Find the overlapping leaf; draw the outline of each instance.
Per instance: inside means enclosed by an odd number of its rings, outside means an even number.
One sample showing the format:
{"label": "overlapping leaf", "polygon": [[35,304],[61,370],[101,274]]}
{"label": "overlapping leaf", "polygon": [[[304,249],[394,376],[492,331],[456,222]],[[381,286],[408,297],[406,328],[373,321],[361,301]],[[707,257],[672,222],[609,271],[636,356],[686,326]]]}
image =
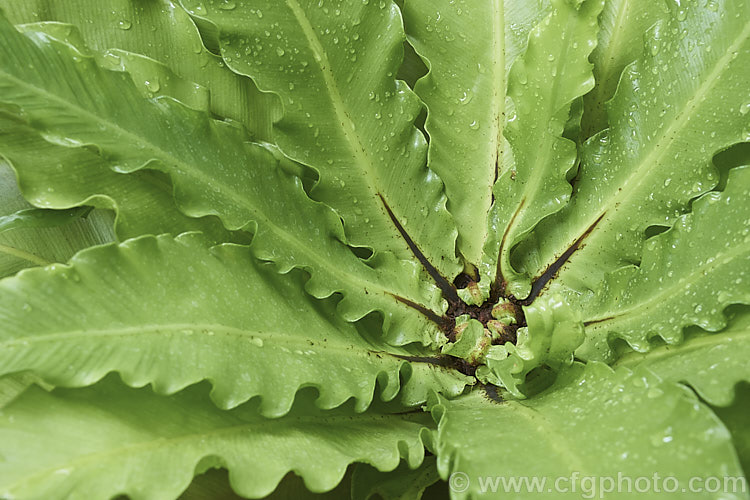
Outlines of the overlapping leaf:
{"label": "overlapping leaf", "polygon": [[[200,84],[210,90],[210,110],[218,115],[242,122],[258,139],[269,140],[271,122],[280,116],[281,111],[276,97],[259,92],[250,79],[235,74],[226,67],[221,59],[203,47],[198,31],[187,13],[170,0],[135,2],[131,0],[115,0],[104,2],[96,0],[77,0],[73,2],[54,0],[32,0],[21,2],[1,0],[0,7],[14,24],[50,21],[73,24],[81,34],[86,45],[101,53],[111,49],[123,50],[149,57],[166,65],[175,73],[188,81]],[[169,74],[152,68],[138,75],[139,83],[154,95],[162,95],[173,82]]]}
{"label": "overlapping leaf", "polygon": [[[741,430],[743,403],[734,386],[749,375],[740,362],[748,316],[739,314],[724,332],[681,335],[687,324],[720,331],[734,303],[749,303],[746,269],[750,268],[749,167],[732,169],[720,192],[704,194],[719,181],[710,160],[716,152],[750,137],[750,103],[743,92],[750,77],[750,4],[745,0],[685,0],[651,5],[612,0],[595,26],[603,0],[469,2],[284,0],[183,2],[190,15],[169,0],[107,2],[35,0],[21,4],[0,0],[12,21],[0,20],[0,152],[14,164],[24,196],[41,208],[67,209],[85,205],[116,210],[118,236],[197,230],[207,233],[142,238],[82,252],[68,265],[27,271],[0,283],[0,373],[15,374],[0,381],[0,496],[43,497],[178,496],[196,472],[224,465],[237,492],[254,498],[266,494],[292,469],[315,491],[331,489],[353,461],[370,462],[376,469],[359,468],[354,494],[418,495],[439,475],[466,474],[469,489],[455,497],[518,494],[492,478],[652,477],[654,471],[685,483],[693,476],[741,477],[742,471],[726,428],[680,381],[722,410],[745,463],[747,434]],[[457,396],[472,381],[435,351],[409,342],[442,346],[448,318],[469,311],[475,339],[484,339],[485,310],[463,308],[449,283],[462,267],[470,274],[484,251],[480,287],[495,281],[493,300],[508,294],[528,296],[515,345],[491,346],[475,377],[490,386]],[[427,106],[430,147],[414,125],[420,106],[415,94],[397,78],[404,36],[398,4],[405,11],[410,40],[430,70],[414,89]],[[572,364],[574,350],[579,359],[612,361],[611,339],[621,338],[640,351],[621,360],[637,370]],[[125,388],[111,377],[87,389],[28,390],[37,375],[66,387],[93,384],[114,369],[131,387],[152,384],[157,391]],[[425,432],[423,415],[377,399],[420,405],[433,390],[437,432]],[[575,140],[608,126],[583,145],[582,167],[577,170]],[[444,304],[425,267],[454,307],[443,319]],[[205,398],[206,387],[184,387],[208,379],[217,408]],[[438,463],[424,462],[420,431]],[[551,276],[558,285],[550,292],[540,288]],[[643,243],[660,225],[671,229]],[[653,24],[641,49],[640,31]],[[601,114],[619,79],[618,93]],[[24,213],[0,221],[30,220]],[[270,94],[261,95],[248,76]]]}
{"label": "overlapping leaf", "polygon": [[586,341],[577,354],[584,359],[612,359],[608,341],[621,337],[637,350],[646,351],[649,347],[648,339],[657,335],[670,344],[681,342],[683,326],[697,325],[710,331],[717,331],[727,325],[722,310],[732,303],[750,304],[750,205],[747,201],[750,196],[750,166],[731,170],[726,190],[708,193],[692,203],[692,213],[682,216],[670,230],[647,241],[641,266],[623,268],[609,275],[598,297],[587,304],[584,312]]}
{"label": "overlapping leaf", "polygon": [[[581,477],[592,477],[597,486],[601,478],[610,478],[616,482],[620,476],[653,478],[655,472],[661,477],[674,477],[681,487],[671,493],[662,489],[659,496],[682,499],[691,477],[741,477],[742,473],[726,429],[710,411],[685,389],[673,384],[665,384],[652,374],[621,369],[616,372],[601,364],[591,363],[584,369],[580,364],[567,371],[548,392],[526,401],[497,401],[487,398],[478,390],[467,396],[452,401],[442,400],[432,409],[439,422],[434,441],[440,474],[445,480],[453,473],[459,473],[460,491],[454,490],[453,498],[547,498],[553,491],[555,498],[581,498]],[[691,492],[691,498],[747,498],[747,493],[718,492]],[[522,478],[546,481],[539,488],[521,483]],[[517,490],[507,480],[518,480]],[[573,481],[577,481],[577,491],[573,491]]]}
{"label": "overlapping leaf", "polygon": [[145,99],[133,84],[128,73],[103,70],[86,53],[39,31],[27,31],[24,37],[4,21],[0,21],[0,53],[8,62],[0,73],[2,99],[20,107],[34,128],[43,132],[46,139],[70,146],[94,144],[111,167],[124,174],[148,167],[166,171],[173,179],[178,204],[184,213],[195,218],[215,213],[230,229],[245,228],[255,222],[257,226],[253,248],[257,256],[277,263],[282,273],[296,267],[310,269],[313,276],[306,288],[315,296],[324,297],[342,290],[347,297],[340,304],[341,314],[354,321],[374,310],[381,311],[385,317],[385,328],[392,343],[433,342],[441,334],[434,323],[394,298],[394,294],[438,311],[440,300],[433,285],[420,282],[418,262],[397,261],[387,253],[365,265],[339,241],[343,239],[340,222],[328,208],[307,198],[298,179],[294,179],[276,167],[277,160],[266,147],[246,142],[244,131],[234,124],[212,120],[203,112],[188,108],[168,97]]}
{"label": "overlapping leaf", "polygon": [[523,386],[529,373],[536,368],[543,366],[558,370],[573,363],[573,354],[584,340],[584,328],[579,311],[565,302],[563,298],[557,294],[549,294],[525,309],[526,326],[518,328],[516,344],[509,343],[490,347],[483,365],[475,373],[480,380],[505,388],[518,398],[525,397]]}
{"label": "overlapping leaf", "polygon": [[707,8],[696,0],[670,4],[670,17],[667,22],[657,23],[649,33],[646,46],[639,59],[626,68],[615,96],[608,106],[609,129],[590,139],[583,148],[581,164],[573,197],[565,209],[538,226],[534,241],[518,250],[516,266],[537,277],[569,248],[577,248],[557,277],[557,281],[576,290],[596,289],[606,273],[623,265],[639,262],[646,228],[653,225],[671,225],[687,207],[689,200],[711,189],[718,179],[710,158],[716,152],[746,138],[750,125],[750,115],[747,111],[746,83],[750,75],[750,4],[743,0],[711,2],[717,9]]}
{"label": "overlapping leaf", "polygon": [[586,130],[583,138],[585,139],[606,128],[607,124],[606,102],[613,97],[624,68],[641,55],[645,33],[656,21],[666,18],[669,11],[665,1],[643,2],[628,0],[610,0],[605,3],[599,19],[600,28],[597,46],[594,50],[591,57],[594,66],[595,88],[584,97]]}
{"label": "overlapping leaf", "polygon": [[417,83],[415,91],[428,107],[426,129],[430,136],[429,165],[444,182],[450,211],[457,223],[459,234],[457,247],[467,262],[476,265],[480,260],[488,229],[488,216],[495,179],[506,161],[508,147],[503,137],[506,120],[506,100],[507,74],[513,62],[526,46],[529,31],[549,11],[549,2],[545,0],[517,2],[499,0],[477,4],[461,0],[407,0],[404,6],[404,20],[409,40],[429,66],[429,73]]}
{"label": "overlapping leaf", "polygon": [[40,387],[44,387],[51,390],[52,386],[45,384],[39,377],[27,372],[13,374],[0,377],[0,414],[2,413],[2,409],[7,406],[26,391],[30,386],[37,385]]}
{"label": "overlapping leaf", "polygon": [[381,472],[370,466],[359,464],[355,468],[352,478],[352,500],[368,500],[373,497],[385,500],[421,500],[427,488],[440,480],[436,465],[436,460],[434,456],[427,456],[418,468],[410,468],[408,463],[402,463],[398,468],[388,472]]}
{"label": "overlapping leaf", "polygon": [[220,463],[228,469],[233,489],[244,497],[260,498],[272,492],[280,480],[291,470],[303,477],[309,490],[319,492],[331,489],[340,481],[348,465],[355,461],[366,462],[381,470],[395,469],[402,458],[415,467],[423,460],[424,452],[419,436],[420,429],[430,422],[428,414],[393,414],[387,408],[373,409],[362,415],[347,407],[321,412],[308,398],[299,400],[290,414],[277,420],[260,417],[255,404],[247,404],[230,411],[219,410],[205,397],[205,386],[196,386],[170,397],[155,395],[149,388],[129,389],[111,377],[90,388],[73,390],[57,389],[50,393],[38,388],[31,388],[2,410],[0,422],[0,496],[18,498],[73,499],[110,498],[124,494],[133,498],[174,499],[188,486],[195,472]]}
{"label": "overlapping leaf", "polygon": [[712,405],[727,406],[735,400],[735,390],[738,383],[743,381],[750,382],[750,369],[746,361],[750,355],[750,315],[746,311],[730,322],[728,327],[717,333],[700,332],[695,334],[679,345],[664,345],[653,349],[646,353],[630,353],[617,360],[617,365],[630,367],[641,366],[646,367],[664,380],[689,384],[701,397]]}
{"label": "overlapping leaf", "polygon": [[714,408],[715,413],[720,417],[732,434],[734,444],[739,458],[744,470],[746,471],[750,470],[750,430],[747,426],[747,416],[750,412],[750,388],[746,385],[739,387],[735,400],[731,406],[725,407]]}
{"label": "overlapping leaf", "polygon": [[[111,228],[112,221],[110,214],[97,211],[89,214],[86,220],[71,219],[71,215],[80,214],[82,209],[71,211],[36,210],[24,200],[18,190],[13,171],[0,159],[0,278],[11,275],[23,268],[68,260],[74,253],[83,248],[113,240]],[[0,113],[0,144],[4,138],[2,126],[3,117]]]}
{"label": "overlapping leaf", "polygon": [[62,226],[86,216],[92,210],[88,207],[79,207],[67,210],[50,210],[30,208],[19,210],[11,214],[0,216],[0,232],[21,228],[40,228],[57,227]]}
{"label": "overlapping leaf", "polygon": [[[180,496],[180,500],[213,500],[218,497],[224,500],[242,500],[242,497],[238,496],[231,487],[226,469],[220,468],[210,468],[206,472],[200,473],[196,470],[196,475],[193,479],[190,485]],[[271,495],[275,495],[279,488]],[[274,497],[265,497],[270,500]],[[284,484],[283,479],[280,485]],[[302,488],[306,491],[303,484]]]}
{"label": "overlapping leaf", "polygon": [[382,398],[393,399],[405,380],[404,399],[411,404],[419,404],[433,388],[455,395],[470,380],[457,372],[422,362],[405,366],[410,355],[425,355],[422,351],[387,347],[384,343],[370,340],[348,323],[336,319],[331,302],[315,302],[304,293],[304,279],[297,273],[278,275],[267,265],[256,263],[246,247],[222,246],[210,251],[197,235],[184,235],[175,240],[169,237],[147,237],[80,253],[66,266],[28,271],[0,283],[0,316],[3,328],[0,334],[0,369],[3,374],[30,369],[55,385],[84,386],[95,382],[111,370],[118,370],[129,384],[137,387],[151,382],[160,392],[172,393],[198,381],[209,379],[214,387],[212,397],[221,407],[233,407],[259,394],[264,399],[261,409],[266,416],[286,414],[299,387],[314,386],[320,390],[319,406],[330,409],[354,397],[360,412],[371,403],[377,379],[382,389]]}
{"label": "overlapping leaf", "polygon": [[490,213],[490,237],[485,248],[483,269],[486,281],[494,280],[497,288],[506,289],[520,299],[528,294],[529,281],[516,275],[510,264],[510,253],[519,240],[535,227],[542,218],[561,209],[569,199],[571,187],[567,180],[568,172],[574,167],[576,159],[576,144],[562,136],[570,114],[572,102],[593,87],[592,65],[587,60],[596,43],[597,17],[604,3],[599,0],[590,0],[577,4],[561,0],[552,2],[553,12],[531,31],[527,50],[514,64],[509,74],[508,93],[514,104],[505,133],[514,155],[514,163],[498,171],[497,181],[493,188],[494,204]]}
{"label": "overlapping leaf", "polygon": [[[227,231],[219,220],[213,216],[198,218],[188,217],[177,209],[172,193],[173,187],[165,176],[155,171],[141,171],[128,175],[119,174],[110,169],[111,164],[95,152],[87,148],[73,148],[51,143],[45,140],[21,118],[0,115],[0,149],[19,175],[21,188],[26,198],[38,206],[56,209],[66,209],[86,204],[116,211],[115,233],[121,240],[145,234],[178,233],[189,231],[200,231],[215,242],[231,241],[248,244],[251,234]],[[107,241],[113,240],[111,216],[97,225]],[[41,235],[31,245],[39,245],[52,235]],[[77,246],[76,251],[103,240],[99,239],[85,246]],[[67,252],[64,256],[63,262],[72,256],[74,252]],[[52,243],[62,238],[51,238]],[[95,215],[95,221],[102,217]]]}
{"label": "overlapping leaf", "polygon": [[750,392],[748,384],[750,375],[746,361],[750,355],[750,313],[744,308],[735,312],[729,320],[729,326],[718,333],[712,333],[694,328],[689,330],[689,336],[684,343],[677,345],[663,345],[644,353],[627,353],[616,361],[616,366],[643,367],[667,381],[686,383],[706,401],[713,405],[714,412],[720,417],[732,434],[733,442],[744,471],[750,470],[750,432],[747,426],[747,416],[750,409]]}
{"label": "overlapping leaf", "polygon": [[381,251],[391,251],[401,258],[412,258],[412,253],[393,220],[397,219],[414,240],[421,251],[442,274],[452,278],[460,269],[455,254],[456,230],[446,208],[441,181],[425,167],[426,141],[413,124],[420,107],[417,99],[405,83],[394,79],[402,56],[404,38],[399,9],[391,2],[333,2],[302,0],[217,3],[186,0],[181,2],[194,16],[205,19],[218,26],[223,58],[234,71],[251,76],[260,88],[280,95],[284,109],[284,117],[274,128],[274,139],[286,156],[317,169],[321,177],[312,192],[313,197],[331,206],[343,219],[348,243]]}
{"label": "overlapping leaf", "polygon": [[[25,118],[8,114],[0,116],[0,148],[3,154],[14,166],[26,198],[39,206],[62,209],[87,203],[117,211],[116,234],[121,240],[145,234],[178,233],[189,231],[200,231],[214,241],[246,243],[250,242],[250,234],[238,231],[227,231],[219,220],[212,216],[197,218],[187,216],[178,210],[173,197],[173,186],[160,172],[144,170],[127,176],[111,171],[112,164],[100,155],[88,148],[73,148],[47,141],[28,124]],[[154,80],[154,75],[161,75],[161,85],[156,93],[173,97],[198,109],[208,109],[208,103],[201,98],[206,89],[179,78],[158,62],[135,54],[111,50],[98,61],[114,69],[127,70],[142,77],[132,79],[142,94],[154,96],[154,88],[147,78]],[[58,23],[48,22],[23,25],[23,30],[44,33],[59,40],[81,44],[80,32],[72,26]],[[98,56],[81,45],[76,45],[76,50],[85,52],[87,56]],[[65,260],[71,256],[71,252],[65,256]]]}

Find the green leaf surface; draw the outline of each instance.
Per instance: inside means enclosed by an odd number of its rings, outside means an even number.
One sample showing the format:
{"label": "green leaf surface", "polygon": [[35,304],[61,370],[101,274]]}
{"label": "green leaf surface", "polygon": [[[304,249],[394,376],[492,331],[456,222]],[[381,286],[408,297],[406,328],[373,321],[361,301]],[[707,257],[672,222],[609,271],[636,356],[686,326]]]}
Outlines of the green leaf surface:
{"label": "green leaf surface", "polygon": [[[638,477],[675,477],[681,489],[671,493],[663,489],[658,496],[666,498],[685,498],[682,487],[687,489],[690,478],[743,476],[728,432],[717,418],[688,391],[676,385],[663,383],[652,374],[621,369],[615,372],[600,363],[591,363],[585,369],[577,364],[561,375],[555,385],[546,392],[530,400],[498,402],[486,397],[480,389],[452,401],[442,399],[432,410],[439,422],[434,438],[440,474],[446,480],[452,474],[453,498],[548,498],[552,491],[555,498],[581,498],[583,477],[592,477],[596,486],[602,478],[612,478],[606,498],[628,498],[639,497],[631,487],[631,492],[612,493],[617,485],[618,473],[634,482]],[[747,493],[711,492],[690,493],[690,498],[748,498]],[[522,478],[546,481],[539,491],[522,483]],[[508,481],[518,480],[516,488]],[[577,480],[577,491],[571,490]]]}
{"label": "green leaf surface", "polygon": [[[185,216],[175,204],[172,182],[159,171],[144,170],[128,175],[116,173],[111,168],[111,163],[91,149],[84,147],[68,147],[47,141],[22,118],[0,114],[0,149],[16,172],[23,195],[36,206],[61,209],[88,204],[117,212],[114,224],[110,216],[104,219],[107,239],[99,243],[113,240],[112,225],[118,238],[122,240],[146,234],[179,233],[190,231],[200,231],[215,242],[249,243],[251,234],[228,231],[214,215],[197,218]],[[46,241],[54,242],[60,239],[47,236]],[[75,252],[69,252],[61,262],[66,261]],[[102,217],[98,215],[92,217],[95,222]]]}
{"label": "green leaf surface", "polygon": [[492,186],[505,160],[504,153],[508,148],[503,136],[506,119],[506,98],[507,74],[512,63],[526,46],[529,32],[550,8],[547,0],[519,2],[498,0],[476,4],[463,0],[407,0],[404,6],[404,21],[409,40],[429,66],[429,73],[417,83],[415,90],[429,110],[425,129],[430,135],[429,166],[443,180],[448,198],[448,208],[458,224],[459,236],[457,245],[465,260],[473,264],[479,263],[483,246],[487,237],[488,216],[492,195]]}
{"label": "green leaf surface", "polygon": [[192,15],[208,20],[219,27],[222,54],[226,62],[234,71],[251,76],[261,89],[277,94],[282,100],[285,116],[274,126],[274,140],[288,157],[317,169],[321,177],[311,193],[313,197],[331,206],[343,218],[348,243],[381,251],[392,251],[401,258],[411,258],[412,253],[388,212],[388,207],[431,263],[446,276],[452,278],[461,270],[454,253],[456,229],[447,211],[441,182],[424,164],[427,146],[424,136],[412,125],[420,110],[419,101],[405,83],[394,79],[403,55],[404,36],[399,8],[390,1],[325,4],[316,0],[266,0],[250,3],[236,3],[226,10],[226,4],[186,0],[181,2]]}
{"label": "green leaf surface", "polygon": [[214,385],[212,396],[220,407],[233,407],[259,394],[262,398],[261,412],[271,417],[286,414],[299,387],[314,386],[320,390],[319,406],[330,409],[353,397],[360,412],[371,403],[378,380],[382,397],[389,400],[405,385],[402,395],[406,404],[422,404],[431,389],[457,395],[471,379],[454,371],[428,363],[407,363],[408,356],[429,354],[417,349],[392,348],[369,337],[335,316],[333,303],[316,301],[305,294],[302,273],[278,275],[271,266],[255,262],[247,247],[227,245],[209,250],[200,236],[187,234],[180,237],[146,237],[79,253],[68,265],[28,271],[0,283],[0,373],[31,370],[58,386],[86,386],[116,369],[131,387],[151,383],[161,393],[172,393],[206,378]]}
{"label": "green leaf surface", "polygon": [[728,327],[717,333],[712,333],[696,328],[691,328],[684,343],[677,345],[663,345],[644,353],[631,352],[623,355],[616,361],[615,366],[623,366],[631,368],[642,367],[658,375],[663,380],[688,384],[703,400],[711,404],[713,410],[731,432],[734,444],[744,471],[750,471],[750,430],[747,425],[747,417],[750,411],[750,373],[746,361],[750,355],[750,315],[744,307],[730,316]]}
{"label": "green leaf surface", "polygon": [[591,0],[576,3],[563,0],[554,0],[552,13],[531,30],[527,51],[512,65],[508,80],[508,96],[514,101],[514,109],[508,119],[508,125],[504,132],[513,151],[515,163],[499,172],[493,191],[495,201],[490,214],[490,238],[485,248],[484,274],[498,286],[521,298],[528,293],[529,280],[517,276],[510,264],[510,252],[521,239],[532,230],[541,219],[561,209],[568,202],[572,188],[567,180],[568,172],[575,166],[577,153],[575,142],[563,137],[573,102],[593,87],[592,65],[587,59],[595,46],[598,28],[597,17],[603,6],[603,0]]}
{"label": "green leaf surface", "polygon": [[403,463],[397,468],[388,472],[381,472],[371,466],[360,464],[356,464],[352,480],[352,487],[351,496],[352,500],[368,500],[374,496],[386,500],[420,500],[428,487],[441,480],[436,467],[436,460],[434,456],[427,456],[419,467],[415,469],[410,468],[408,464]]}
{"label": "green leaf surface", "polygon": [[196,471],[196,475],[191,482],[189,486],[178,498],[178,500],[241,500],[243,497],[238,496],[232,489],[229,483],[228,474],[225,469],[215,468],[211,468],[202,474]]}
{"label": "green leaf surface", "polygon": [[738,387],[735,399],[731,406],[714,408],[715,413],[719,416],[732,434],[734,444],[741,463],[745,472],[750,471],[750,429],[747,425],[747,417],[750,412],[750,388],[746,383]]}
{"label": "green leaf surface", "polygon": [[717,9],[707,8],[696,0],[670,4],[670,19],[651,28],[642,55],[626,69],[615,96],[608,106],[610,128],[589,140],[583,147],[581,165],[571,202],[562,210],[539,225],[534,240],[518,249],[516,265],[532,276],[539,276],[569,249],[575,249],[566,264],[557,274],[557,282],[579,291],[598,288],[606,272],[625,265],[639,262],[646,228],[653,225],[671,225],[688,207],[689,201],[712,188],[719,177],[710,161],[714,153],[746,138],[750,127],[750,115],[746,111],[747,96],[746,83],[750,77],[750,3],[744,0],[711,2]]}
{"label": "green leaf surface", "polygon": [[[251,80],[231,72],[219,57],[210,53],[203,45],[197,29],[185,11],[175,6],[175,2],[168,0],[138,1],[128,0],[109,0],[105,2],[97,0],[30,0],[22,2],[0,0],[0,8],[14,24],[33,23],[49,21],[73,24],[79,30],[86,45],[99,52],[116,49],[144,55],[165,64],[175,73],[188,81],[195,82],[209,89],[211,110],[218,115],[242,122],[258,139],[269,140],[272,121],[280,116],[281,112],[277,97],[259,92]],[[141,84],[154,94],[164,93],[172,83],[169,74],[158,71],[140,73]]]}
{"label": "green leaf surface", "polygon": [[572,363],[574,351],[580,346],[584,339],[584,329],[579,310],[568,305],[562,297],[557,294],[549,294],[524,309],[527,326],[518,329],[516,344],[508,343],[491,347],[485,361],[486,365],[477,369],[477,377],[482,381],[506,388],[516,397],[523,398],[525,393],[521,388],[530,372],[537,367],[545,366],[557,370]]}
{"label": "green leaf surface", "polygon": [[8,215],[0,216],[0,233],[13,229],[24,228],[46,228],[63,226],[88,215],[91,211],[91,207],[77,207],[66,210],[52,210],[31,208],[20,210],[14,213]]}
{"label": "green leaf surface", "polygon": [[749,461],[747,335],[750,331],[750,148],[750,0],[490,0],[360,0],[0,0],[0,498],[174,498],[352,496],[356,498],[496,498],[749,498],[745,475]]}
{"label": "green leaf surface", "polygon": [[750,355],[750,314],[744,312],[729,322],[729,326],[717,333],[699,332],[692,335],[684,342],[678,345],[664,345],[657,347],[646,353],[629,353],[617,360],[616,365],[631,367],[644,366],[664,380],[685,383],[691,386],[701,398],[715,406],[729,406],[735,399],[735,388],[739,382],[750,382],[750,370],[747,360]]}
{"label": "green leaf surface", "polygon": [[27,372],[22,372],[0,377],[0,411],[21,395],[30,387],[35,384],[50,390],[54,387],[46,384],[37,376]]}
{"label": "green leaf surface", "polygon": [[[404,53],[403,60],[398,70],[397,79],[402,80],[411,88],[413,89],[420,78],[424,77],[428,70],[422,58],[416,52],[411,44],[408,41],[404,43]],[[403,11],[403,5],[402,7],[397,0],[397,4]],[[420,119],[418,117],[417,122],[418,128]],[[423,109],[422,115],[427,115]],[[422,130],[424,124],[422,122]]]}
{"label": "green leaf surface", "polygon": [[424,452],[419,436],[420,429],[429,423],[424,414],[393,414],[386,408],[357,413],[347,406],[327,412],[317,409],[310,398],[299,398],[290,414],[278,419],[267,419],[259,415],[256,405],[250,403],[229,411],[219,410],[208,400],[204,386],[195,386],[170,397],[156,395],[149,388],[133,389],[125,387],[112,376],[90,388],[73,390],[57,389],[50,393],[38,388],[30,389],[1,411],[0,418],[0,453],[6,459],[0,463],[0,496],[17,498],[74,499],[107,498],[122,494],[135,498],[166,499],[175,498],[187,488],[196,470],[204,469],[207,463],[220,464],[229,470],[232,487],[242,496],[260,498],[272,492],[283,477],[292,470],[304,478],[308,489],[319,492],[330,490],[340,482],[349,464],[355,461],[367,462],[382,470],[395,469],[402,457],[415,467],[423,460]]}
{"label": "green leaf surface", "polygon": [[726,325],[723,309],[732,304],[750,304],[750,204],[746,203],[750,195],[750,167],[739,167],[731,170],[726,189],[722,192],[710,192],[692,203],[692,212],[679,218],[671,229],[646,241],[641,267],[622,268],[609,275],[598,296],[586,304],[584,312],[586,341],[576,354],[583,359],[613,359],[609,342],[615,338],[625,339],[635,350],[644,351],[650,348],[648,340],[657,335],[670,344],[681,343],[683,326],[697,325],[709,331],[719,331]]}
{"label": "green leaf surface", "polygon": [[[167,96],[145,100],[127,72],[102,70],[91,56],[43,32],[27,31],[22,35],[0,20],[0,53],[10,61],[0,72],[0,86],[4,100],[20,106],[30,125],[43,133],[46,139],[77,153],[89,148],[73,147],[94,143],[111,168],[120,173],[141,172],[145,168],[162,170],[171,176],[179,209],[191,218],[217,214],[229,229],[256,227],[253,249],[257,257],[278,263],[280,273],[295,268],[309,269],[313,276],[306,289],[319,298],[343,291],[348,297],[339,304],[343,317],[354,321],[375,310],[382,312],[389,341],[398,344],[417,341],[431,344],[441,333],[432,321],[393,296],[397,296],[432,310],[440,310],[441,300],[433,284],[419,280],[421,270],[417,261],[398,261],[387,253],[365,264],[343,245],[341,222],[330,209],[307,198],[300,181],[279,169],[274,152],[266,146],[247,142],[244,130],[236,124],[211,120],[205,113],[185,107]],[[77,161],[59,163],[63,186],[86,189],[91,197],[99,188]],[[46,172],[32,186],[48,191]],[[69,168],[81,172],[85,180],[71,179]],[[12,129],[22,142],[27,135],[23,130]],[[134,190],[126,184],[120,187],[131,197]],[[21,185],[28,197],[31,188]],[[82,192],[73,197],[80,201]]]}
{"label": "green leaf surface", "polygon": [[594,65],[595,88],[584,97],[584,110],[587,128],[583,133],[583,140],[588,138],[607,127],[606,103],[614,96],[618,83],[625,67],[641,55],[644,42],[644,35],[655,22],[666,18],[669,11],[666,1],[645,2],[636,0],[607,0],[599,17],[600,28],[597,46],[590,57]]}
{"label": "green leaf surface", "polygon": [[717,184],[716,189],[723,190],[726,186],[728,175],[732,168],[743,166],[750,165],[750,142],[742,142],[722,151],[715,155],[712,161],[719,171],[720,175],[719,183]]}
{"label": "green leaf surface", "polygon": [[[286,475],[272,493],[264,498],[264,500],[350,500],[351,480],[351,470],[357,464],[353,464],[347,471],[342,480],[334,489],[323,493],[314,493],[307,489],[303,479],[291,472]],[[235,493],[230,486],[228,472],[224,469],[213,468],[195,477],[187,490],[180,495],[179,500],[238,500],[242,498]]]}
{"label": "green leaf surface", "polygon": [[[0,224],[5,224],[6,230],[0,234],[0,278],[12,275],[24,268],[48,264],[54,262],[65,262],[78,250],[91,246],[111,241],[114,237],[112,233],[112,215],[103,211],[94,211],[86,218],[71,221],[67,214],[60,217],[60,212],[47,210],[37,211],[23,199],[18,189],[13,170],[0,158]],[[66,225],[55,227],[28,227],[35,225],[47,225],[50,220],[70,222]],[[0,144],[4,139],[2,124],[2,115],[0,112]]]}
{"label": "green leaf surface", "polygon": [[204,111],[210,111],[210,98],[208,88],[183,78],[172,71],[167,65],[146,56],[117,48],[113,48],[102,51],[91,50],[84,39],[83,33],[74,25],[51,21],[15,25],[20,32],[40,32],[74,47],[78,51],[87,56],[94,57],[100,66],[115,71],[127,72],[144,97],[151,98],[162,96],[171,96],[191,108]]}
{"label": "green leaf surface", "polygon": [[[563,137],[575,142],[579,142],[579,137],[581,133],[584,106],[583,97],[579,97],[572,102],[571,105],[570,114],[564,128],[562,136]],[[577,173],[576,169],[571,169],[566,177],[571,178]]]}

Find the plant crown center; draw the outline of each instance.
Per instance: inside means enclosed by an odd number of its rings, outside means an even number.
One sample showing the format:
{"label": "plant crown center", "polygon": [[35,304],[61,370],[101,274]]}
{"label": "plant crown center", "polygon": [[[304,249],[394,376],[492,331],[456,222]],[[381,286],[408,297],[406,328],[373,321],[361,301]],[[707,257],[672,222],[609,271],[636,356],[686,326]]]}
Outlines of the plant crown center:
{"label": "plant crown center", "polygon": [[461,291],[459,300],[446,299],[449,303],[443,330],[448,340],[440,351],[444,354],[464,359],[472,368],[482,364],[485,356],[492,345],[516,344],[517,338],[517,330],[527,325],[522,306],[513,297],[503,296],[504,294],[490,294],[490,297],[484,297],[476,281],[469,279],[463,281],[458,279],[455,284]]}

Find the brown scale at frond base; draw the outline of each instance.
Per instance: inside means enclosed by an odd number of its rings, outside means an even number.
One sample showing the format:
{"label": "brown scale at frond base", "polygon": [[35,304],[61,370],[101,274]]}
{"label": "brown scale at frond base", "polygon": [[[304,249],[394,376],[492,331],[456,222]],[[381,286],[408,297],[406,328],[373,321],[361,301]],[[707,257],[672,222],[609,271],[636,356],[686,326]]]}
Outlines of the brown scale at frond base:
{"label": "brown scale at frond base", "polygon": [[449,306],[443,324],[443,330],[451,342],[455,342],[455,326],[456,318],[465,315],[480,322],[486,328],[493,332],[493,344],[501,344],[507,342],[515,343],[517,329],[527,325],[521,305],[512,299],[502,298],[494,302],[490,298],[480,305],[470,305],[461,300],[457,302],[449,301]]}

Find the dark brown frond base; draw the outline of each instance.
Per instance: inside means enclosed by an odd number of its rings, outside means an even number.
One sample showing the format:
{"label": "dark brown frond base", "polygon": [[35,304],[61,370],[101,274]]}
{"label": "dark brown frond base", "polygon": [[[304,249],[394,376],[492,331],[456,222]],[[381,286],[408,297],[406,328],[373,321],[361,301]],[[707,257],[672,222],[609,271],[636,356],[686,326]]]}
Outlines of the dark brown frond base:
{"label": "dark brown frond base", "polygon": [[456,357],[440,355],[432,357],[430,356],[408,356],[390,353],[385,353],[390,356],[410,362],[425,363],[436,366],[457,371],[465,375],[474,377],[477,366],[471,364],[464,360]]}
{"label": "dark brown frond base", "polygon": [[[378,195],[390,219],[410,250],[441,291],[449,306],[445,314],[441,315],[422,305],[401,297],[393,295],[395,299],[417,311],[438,326],[450,342],[457,342],[456,318],[466,315],[480,322],[485,329],[494,331],[491,344],[502,345],[508,342],[516,345],[518,329],[527,326],[523,308],[532,304],[545,288],[603,218],[603,214],[564,252],[540,275],[533,280],[530,295],[521,300],[506,292],[507,284],[502,275],[500,264],[502,249],[507,238],[507,230],[503,237],[499,254],[496,278],[491,285],[489,298],[480,305],[467,304],[458,294],[459,289],[477,287],[479,277],[464,272],[458,275],[452,283],[435,268],[407,232],[382,195]],[[456,358],[439,356],[434,358],[415,360],[413,361],[431,362],[445,366],[446,362],[462,373],[473,375],[477,365]],[[501,307],[505,321],[499,321],[493,313],[496,307]],[[512,218],[511,223],[525,203],[523,199]]]}
{"label": "dark brown frond base", "polygon": [[499,301],[503,299],[507,300],[511,308],[516,321],[515,324],[507,326],[502,337],[493,341],[493,344],[503,344],[507,342],[516,343],[517,337],[516,333],[519,328],[526,326],[526,321],[521,304],[512,297],[500,297],[496,299],[491,297],[481,305],[470,305],[461,300],[454,302],[449,301],[449,307],[445,315],[444,325],[450,326],[448,330],[443,329],[446,336],[451,342],[456,342],[456,337],[455,328],[456,320],[459,316],[466,315],[480,322],[486,329],[489,322],[494,320],[492,311]]}

